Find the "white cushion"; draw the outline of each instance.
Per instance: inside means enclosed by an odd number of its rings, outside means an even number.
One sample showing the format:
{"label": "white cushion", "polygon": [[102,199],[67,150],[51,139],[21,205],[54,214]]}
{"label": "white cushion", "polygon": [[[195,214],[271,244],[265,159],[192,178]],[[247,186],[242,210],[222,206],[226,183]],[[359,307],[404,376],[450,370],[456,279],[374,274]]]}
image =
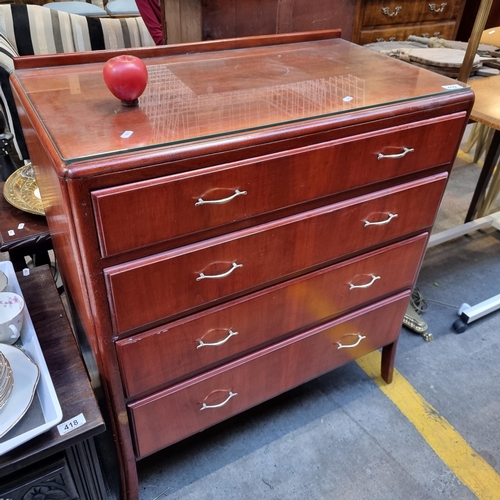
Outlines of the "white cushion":
{"label": "white cushion", "polygon": [[135,0],[112,0],[107,3],[105,7],[110,16],[125,16],[129,15],[131,16],[135,15],[139,15],[139,11],[136,4]]}
{"label": "white cushion", "polygon": [[108,13],[104,10],[92,4],[87,3],[82,1],[64,1],[62,2],[53,2],[45,4],[44,3],[44,7],[72,14],[77,14],[85,16],[96,17],[108,17]]}

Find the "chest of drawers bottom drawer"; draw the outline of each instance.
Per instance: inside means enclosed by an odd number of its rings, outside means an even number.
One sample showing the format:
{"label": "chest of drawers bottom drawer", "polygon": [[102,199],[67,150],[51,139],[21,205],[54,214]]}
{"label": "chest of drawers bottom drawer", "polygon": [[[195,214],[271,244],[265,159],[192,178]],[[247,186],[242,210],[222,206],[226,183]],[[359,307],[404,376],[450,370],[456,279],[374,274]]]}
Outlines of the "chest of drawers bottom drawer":
{"label": "chest of drawers bottom drawer", "polygon": [[340,318],[204,374],[145,399],[129,405],[137,457],[142,458],[162,448],[211,426],[262,402],[376,349],[394,342],[397,338],[410,293],[407,291],[356,312]]}

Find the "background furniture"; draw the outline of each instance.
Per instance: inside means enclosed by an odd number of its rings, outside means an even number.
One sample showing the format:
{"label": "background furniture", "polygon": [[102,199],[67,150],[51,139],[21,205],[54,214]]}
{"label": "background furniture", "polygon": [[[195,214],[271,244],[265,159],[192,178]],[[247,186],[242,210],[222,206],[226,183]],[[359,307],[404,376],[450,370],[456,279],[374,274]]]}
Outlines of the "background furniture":
{"label": "background furniture", "polygon": [[[156,451],[377,348],[382,347],[382,376],[390,383],[401,322],[473,100],[472,91],[454,81],[364,49],[338,38],[338,31],[242,39],[137,50],[150,69],[150,82],[137,107],[123,108],[107,92],[100,72],[109,54],[92,53],[70,58],[75,65],[65,65],[66,56],[20,58],[13,81],[62,275],[84,335],[92,350],[105,387],[120,456],[124,498],[138,498],[136,461]],[[60,74],[79,81],[80,94],[60,89],[56,82]],[[79,116],[70,130],[66,120]],[[95,137],[80,133],[92,127]]]}
{"label": "background furniture", "polygon": [[161,2],[163,11],[164,27],[164,38],[168,44],[196,41],[291,32],[340,28],[344,39],[350,40],[356,7],[356,0],[316,0],[312,2],[308,0],[211,0],[204,2],[197,0],[166,0]]}
{"label": "background furniture", "polygon": [[317,0],[313,2],[304,0],[211,0],[204,2],[197,0],[167,0],[162,2],[165,39],[169,43],[175,43],[267,34],[338,28],[342,29],[342,38],[361,44],[371,43],[382,39],[406,40],[409,35],[430,36],[438,36],[453,40],[457,32],[465,2],[461,0],[448,0],[444,2],[434,2],[427,0]]}
{"label": "background furniture", "polygon": [[[12,94],[9,79],[14,67],[13,58],[17,56],[26,56],[36,54],[70,53],[94,50],[146,47],[155,45],[141,17],[132,17],[120,19],[108,18],[94,18],[50,10],[37,5],[11,5],[0,5],[0,18],[4,19],[0,29],[0,102],[10,130],[14,135],[13,144],[20,160],[27,160],[29,157]],[[65,85],[70,85],[69,80]],[[32,21],[36,19],[36,24]]]}
{"label": "background furniture", "polygon": [[440,37],[450,40],[454,40],[458,29],[465,3],[463,0],[447,0],[446,2],[425,0],[405,0],[399,1],[389,0],[358,0],[352,40],[362,45],[379,41],[402,40],[407,40],[409,35]]}
{"label": "background furniture", "polygon": [[47,498],[68,498],[84,500],[105,500],[109,499],[103,479],[94,439],[106,429],[83,363],[48,266],[32,269],[29,276],[17,275],[63,412],[63,422],[82,414],[87,422],[68,433],[61,436],[56,427],[14,449],[0,457],[0,497],[13,500],[25,500],[29,498],[38,498],[37,493]]}

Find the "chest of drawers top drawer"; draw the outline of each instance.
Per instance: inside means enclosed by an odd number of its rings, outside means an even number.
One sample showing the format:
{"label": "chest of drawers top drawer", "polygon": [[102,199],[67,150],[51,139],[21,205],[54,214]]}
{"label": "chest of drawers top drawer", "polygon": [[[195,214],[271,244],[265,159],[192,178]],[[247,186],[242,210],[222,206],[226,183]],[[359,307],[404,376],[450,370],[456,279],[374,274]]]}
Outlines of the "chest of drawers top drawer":
{"label": "chest of drawers top drawer", "polygon": [[271,223],[160,254],[104,269],[113,325],[115,333],[122,333],[191,311],[201,306],[207,307],[242,292],[286,279],[354,253],[404,236],[431,226],[445,186],[448,175],[444,173],[319,209]]}
{"label": "chest of drawers top drawer", "polygon": [[460,132],[464,116],[457,114],[438,119],[433,119],[300,149],[293,151],[156,179],[94,191],[92,196],[102,256],[109,256],[217,227],[225,226],[231,223],[360,187],[448,163],[452,160],[455,146],[448,138]]}

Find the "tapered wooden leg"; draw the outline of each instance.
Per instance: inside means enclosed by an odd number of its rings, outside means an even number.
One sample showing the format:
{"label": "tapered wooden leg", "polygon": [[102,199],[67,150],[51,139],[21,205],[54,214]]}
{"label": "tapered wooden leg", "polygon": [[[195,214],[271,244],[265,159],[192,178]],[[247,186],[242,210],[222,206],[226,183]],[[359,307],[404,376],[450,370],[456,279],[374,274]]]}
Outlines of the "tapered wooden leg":
{"label": "tapered wooden leg", "polygon": [[390,383],[392,382],[397,343],[397,340],[394,342],[382,348],[381,367],[381,375],[385,382]]}

